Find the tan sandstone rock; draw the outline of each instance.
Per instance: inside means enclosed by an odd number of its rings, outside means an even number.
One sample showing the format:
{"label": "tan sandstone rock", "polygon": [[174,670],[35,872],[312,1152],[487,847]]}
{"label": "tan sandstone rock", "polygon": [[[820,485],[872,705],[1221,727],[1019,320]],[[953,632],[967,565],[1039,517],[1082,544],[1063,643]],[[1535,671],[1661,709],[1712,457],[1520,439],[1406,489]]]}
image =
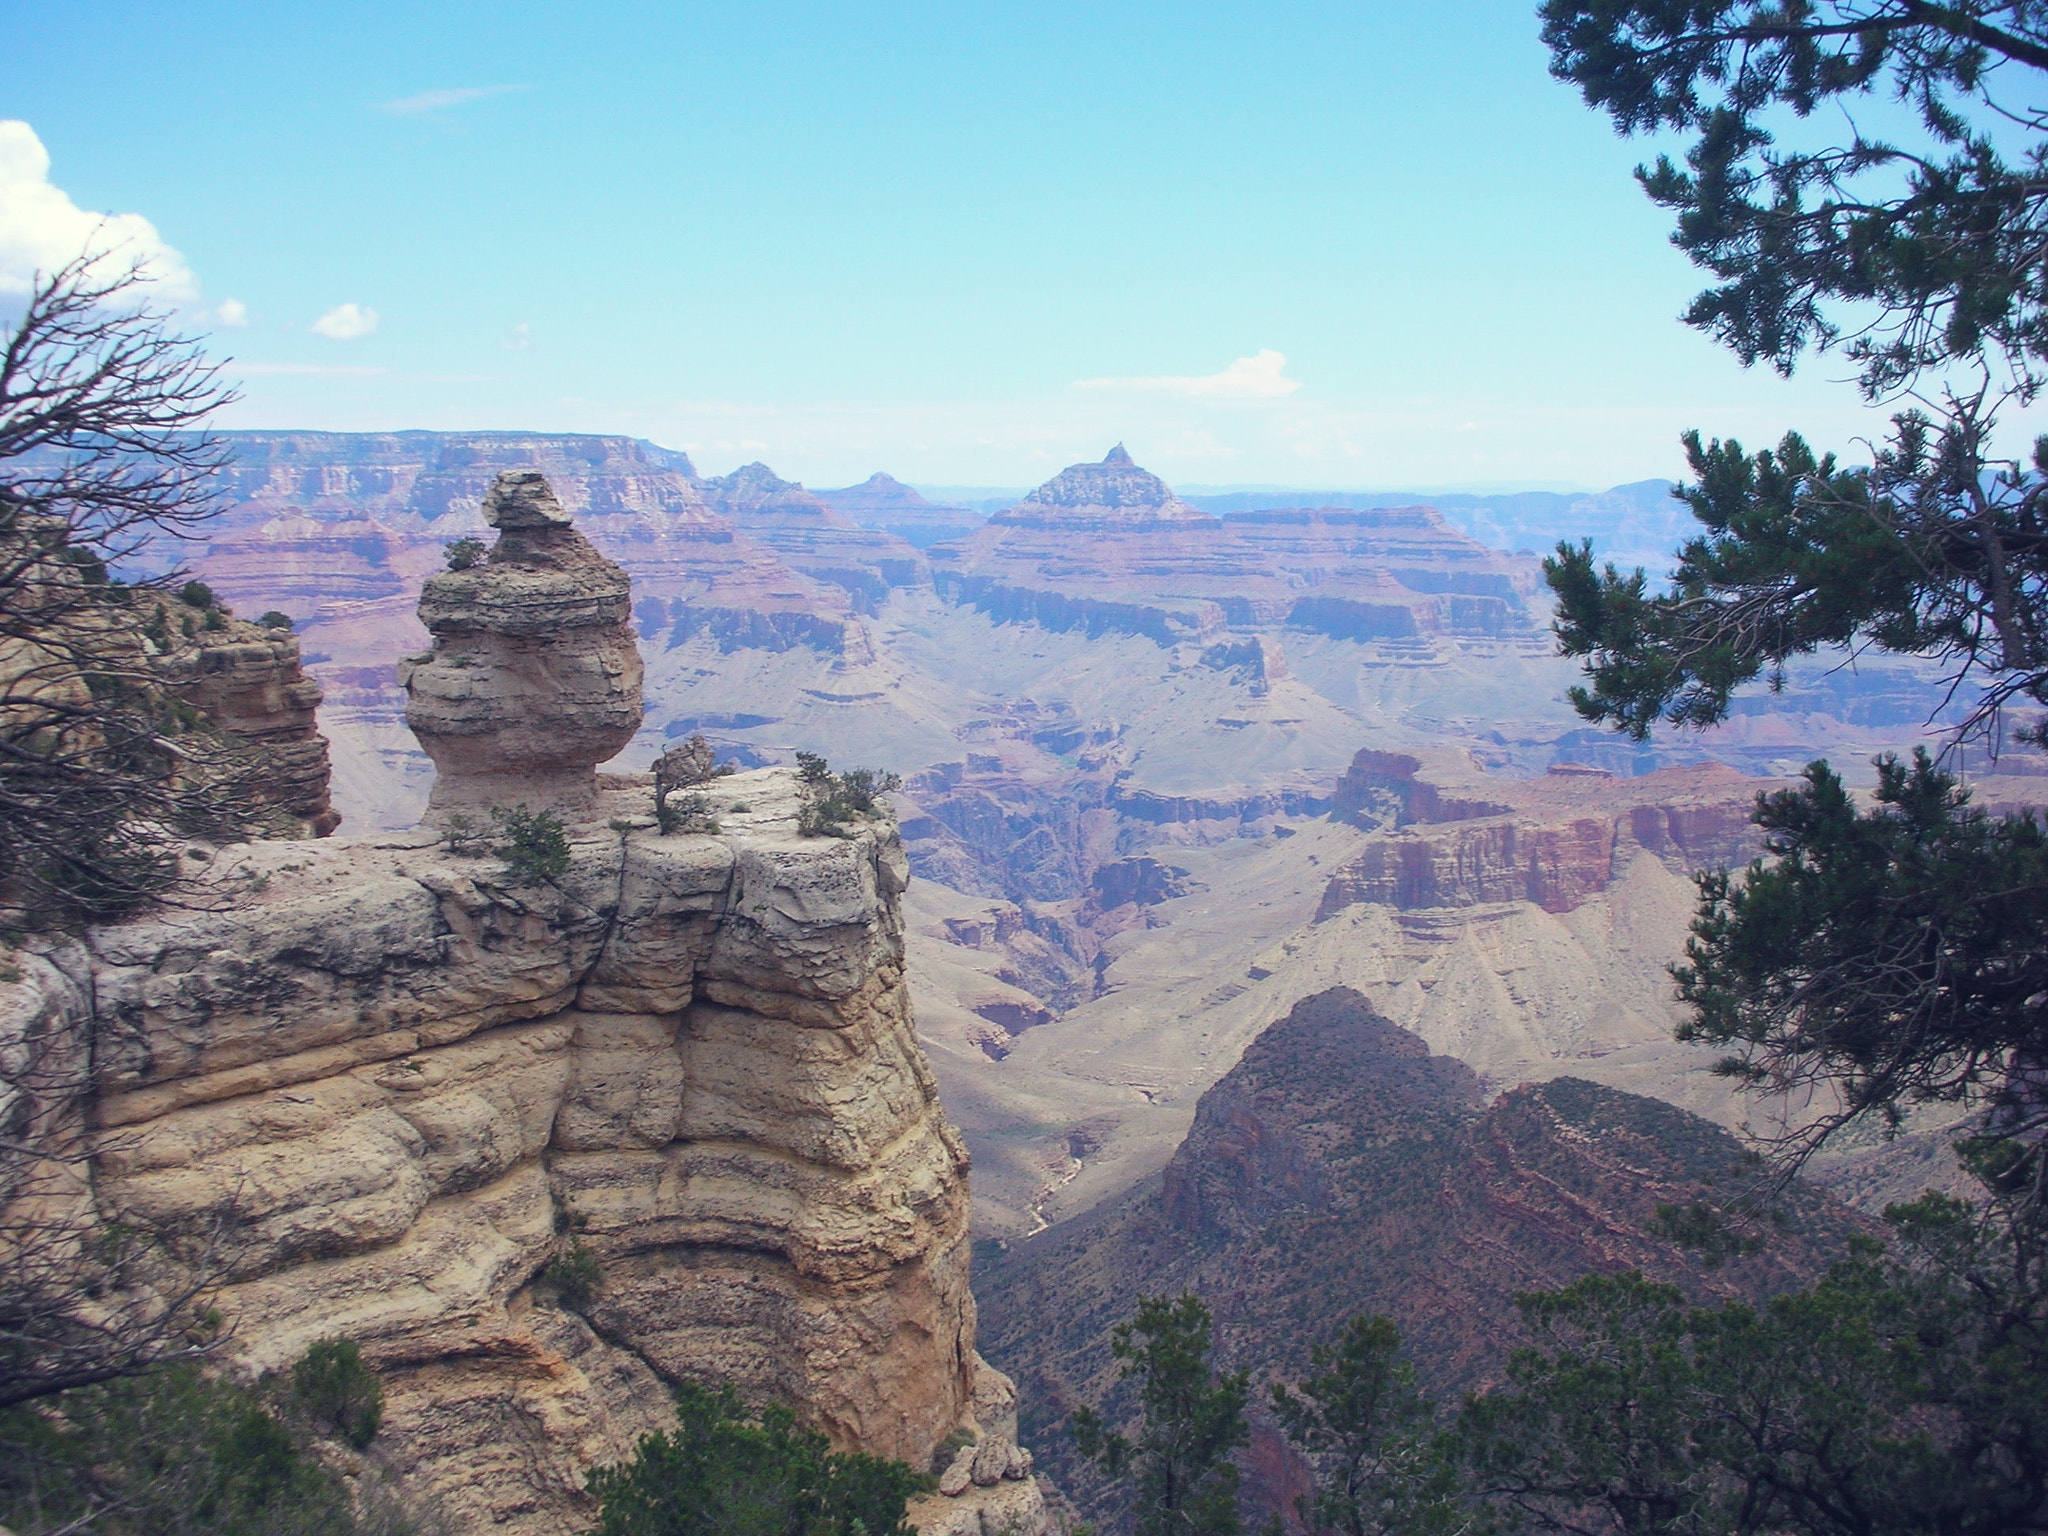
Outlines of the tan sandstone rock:
{"label": "tan sandstone rock", "polygon": [[622,749],[640,725],[642,666],[632,633],[629,578],[573,528],[543,474],[509,469],[494,480],[482,510],[500,536],[484,564],[429,577],[422,592],[419,616],[436,641],[432,654],[401,664],[400,679],[408,694],[407,721],[438,769],[429,814],[469,813],[493,806],[580,812],[589,809],[595,789],[594,767]]}

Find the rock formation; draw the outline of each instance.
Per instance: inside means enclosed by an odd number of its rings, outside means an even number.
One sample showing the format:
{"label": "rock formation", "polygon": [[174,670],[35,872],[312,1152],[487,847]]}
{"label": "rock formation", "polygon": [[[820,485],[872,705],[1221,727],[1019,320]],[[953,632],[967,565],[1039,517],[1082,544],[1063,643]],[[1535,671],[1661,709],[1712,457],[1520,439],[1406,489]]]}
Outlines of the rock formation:
{"label": "rock formation", "polygon": [[767,466],[756,461],[725,476],[699,483],[708,504],[807,577],[844,589],[859,613],[874,614],[893,588],[921,585],[928,579],[924,559],[912,545],[884,529],[860,526],[796,483],[779,479]]}
{"label": "rock formation", "polygon": [[[638,682],[623,575],[580,539],[535,471],[500,476],[487,505],[500,539],[489,563],[434,579],[421,605],[441,644],[410,672],[418,721],[443,770],[441,811],[511,795],[566,812],[565,860],[538,872],[486,829],[235,847],[206,866],[218,900],[27,948],[0,992],[0,1039],[57,1029],[96,1042],[86,1108],[102,1136],[93,1174],[104,1214],[168,1231],[233,1231],[218,1305],[233,1338],[225,1363],[249,1374],[285,1368],[321,1337],[352,1338],[384,1378],[387,1411],[377,1448],[403,1496],[458,1535],[489,1530],[570,1536],[592,1519],[583,1476],[673,1420],[664,1381],[731,1383],[750,1399],[787,1401],[838,1445],[927,1465],[939,1444],[965,1430],[973,1451],[921,1519],[956,1536],[1036,1536],[1047,1520],[1005,1379],[978,1362],[968,1271],[967,1160],[912,1031],[899,900],[908,872],[893,823],[871,820],[836,838],[799,835],[808,788],[783,768],[715,778],[717,832],[660,833],[650,779],[592,773],[637,722]],[[597,1265],[595,1293],[570,1305],[553,1260]]]}
{"label": "rock formation", "polygon": [[1441,633],[1502,636],[1531,627],[1525,600],[1537,587],[1537,566],[1531,559],[1502,555],[1456,533],[1430,508],[1261,510],[1219,518],[1185,504],[1157,477],[1137,466],[1119,444],[1103,462],[1070,466],[969,538],[931,549],[933,580],[941,593],[1006,621],[1031,621],[1049,628],[1142,634],[1165,644],[1212,637],[1232,628],[1290,628],[1355,640],[1412,640]]}
{"label": "rock formation", "polygon": [[642,665],[632,632],[629,581],[622,568],[601,556],[572,526],[544,476],[535,470],[500,473],[483,503],[486,520],[500,535],[484,563],[429,578],[420,598],[419,616],[435,640],[434,652],[402,664],[398,678],[408,695],[407,721],[438,770],[429,811],[437,817],[525,805],[534,811],[587,811],[595,792],[595,766],[615,755],[637,733],[642,717]]}
{"label": "rock formation", "polygon": [[[1789,1190],[1792,1220],[1760,1253],[1717,1268],[1656,1232],[1657,1206],[1723,1198],[1748,1167],[1744,1147],[1725,1132],[1666,1104],[1569,1078],[1515,1089],[1486,1104],[1472,1071],[1380,1017],[1360,993],[1339,987],[1301,1001],[1257,1037],[1237,1064],[1202,1096],[1191,1127],[1162,1174],[1091,1213],[1015,1245],[980,1277],[989,1355],[1019,1380],[1027,1435],[1060,1423],[1077,1403],[1107,1404],[1112,1424],[1131,1406],[1130,1387],[1115,1388],[1109,1333],[1145,1297],[1196,1291],[1214,1310],[1219,1364],[1299,1378],[1310,1348],[1362,1312],[1392,1316],[1426,1387],[1445,1396],[1484,1383],[1527,1338],[1514,1303],[1517,1292],[1565,1285],[1587,1273],[1637,1269],[1698,1296],[1756,1298],[1813,1277],[1862,1223],[1808,1186]],[[1248,1497],[1255,1515],[1286,1508],[1260,1469],[1285,1461],[1270,1420],[1256,1419]],[[1040,1443],[1057,1466],[1072,1455],[1049,1434]]]}
{"label": "rock formation", "polygon": [[1219,520],[1182,502],[1160,478],[1137,466],[1120,442],[1098,463],[1073,464],[990,521],[1004,526],[1054,528],[1070,531],[1126,531],[1164,523],[1216,527]]}
{"label": "rock formation", "polygon": [[[220,733],[243,746],[252,763],[246,777],[248,795],[281,820],[271,831],[288,835],[324,837],[342,821],[331,802],[328,746],[315,721],[323,690],[302,671],[298,641],[289,630],[224,617],[219,627],[199,627],[188,637],[165,628],[165,642],[150,645],[149,671]],[[165,600],[159,606],[166,616],[190,617],[189,606]]]}
{"label": "rock formation", "polygon": [[1618,878],[1638,852],[1650,852],[1685,872],[1712,866],[1740,866],[1760,850],[1759,834],[1749,818],[1762,785],[1731,768],[1714,763],[1668,768],[1631,780],[1572,764],[1557,764],[1540,780],[1516,781],[1487,776],[1443,752],[1428,770],[1417,756],[1364,749],[1338,784],[1337,812],[1364,826],[1401,830],[1372,842],[1329,882],[1319,915],[1326,917],[1357,902],[1408,910],[1528,901],[1551,913],[1569,912]]}

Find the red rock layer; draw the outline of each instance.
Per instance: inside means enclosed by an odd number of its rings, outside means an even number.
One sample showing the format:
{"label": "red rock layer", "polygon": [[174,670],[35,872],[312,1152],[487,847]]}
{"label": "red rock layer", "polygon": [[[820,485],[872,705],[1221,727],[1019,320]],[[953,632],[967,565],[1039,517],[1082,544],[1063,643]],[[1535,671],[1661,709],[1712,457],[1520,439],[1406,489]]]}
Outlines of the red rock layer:
{"label": "red rock layer", "polygon": [[1743,863],[1759,850],[1758,832],[1748,819],[1762,783],[1720,764],[1688,765],[1626,780],[1595,770],[1565,768],[1533,781],[1494,779],[1446,754],[1430,766],[1412,755],[1362,750],[1337,786],[1336,813],[1364,825],[1406,829],[1373,842],[1331,880],[1322,900],[1319,919],[1358,903],[1413,909],[1528,900],[1552,912],[1567,912],[1610,884],[1638,852],[1646,851],[1686,869]]}
{"label": "red rock layer", "polygon": [[[1716,1268],[1657,1233],[1658,1206],[1721,1198],[1744,1173],[1746,1150],[1730,1135],[1679,1108],[1570,1078],[1515,1089],[1486,1105],[1473,1071],[1377,1015],[1360,993],[1341,987],[1305,999],[1265,1030],[1199,1102],[1192,1127],[1160,1178],[1020,1244],[976,1273],[983,1350],[1018,1381],[1028,1429],[1053,1429],[1078,1403],[1105,1404],[1114,1422],[1131,1402],[1116,1386],[1111,1334],[1143,1297],[1197,1292],[1213,1310],[1218,1363],[1298,1379],[1311,1347],[1363,1312],[1392,1317],[1427,1388],[1447,1395],[1491,1380],[1528,1335],[1514,1302],[1518,1292],[1567,1284],[1587,1273],[1638,1270],[1698,1297],[1758,1298],[1815,1275],[1858,1219],[1819,1193],[1797,1184],[1786,1194],[1797,1217],[1759,1253]],[[1254,1478],[1246,1488],[1253,1516],[1284,1507],[1285,1489]],[[1060,1437],[1038,1436],[1056,1477],[1074,1465]],[[1100,1483],[1068,1482],[1083,1495]]]}

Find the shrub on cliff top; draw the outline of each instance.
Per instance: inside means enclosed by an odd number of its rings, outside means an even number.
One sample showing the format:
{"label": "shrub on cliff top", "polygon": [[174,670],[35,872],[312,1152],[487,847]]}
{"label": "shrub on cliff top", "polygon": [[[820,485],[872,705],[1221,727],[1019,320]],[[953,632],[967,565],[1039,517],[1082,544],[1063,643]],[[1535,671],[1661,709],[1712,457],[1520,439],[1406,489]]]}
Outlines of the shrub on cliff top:
{"label": "shrub on cliff top", "polygon": [[775,1404],[752,1416],[729,1387],[715,1393],[687,1383],[677,1389],[678,1429],[643,1437],[632,1461],[592,1472],[586,1485],[602,1506],[596,1536],[914,1536],[904,1520],[908,1499],[931,1483],[904,1464],[858,1453],[832,1453],[825,1435],[799,1426],[791,1409]]}
{"label": "shrub on cliff top", "polygon": [[887,813],[882,797],[901,787],[901,777],[892,772],[867,768],[848,769],[844,774],[832,774],[827,759],[817,754],[801,751],[796,754],[797,768],[808,799],[799,814],[799,835],[851,837],[849,826],[853,821],[876,818]]}
{"label": "shrub on cliff top", "polygon": [[523,804],[512,808],[491,807],[490,816],[501,832],[501,839],[493,848],[515,883],[526,886],[552,884],[568,871],[569,851],[564,824],[559,817],[548,811],[532,812]]}
{"label": "shrub on cliff top", "polygon": [[452,571],[470,570],[483,561],[487,553],[487,547],[481,538],[467,536],[444,544],[444,554],[448,569]]}

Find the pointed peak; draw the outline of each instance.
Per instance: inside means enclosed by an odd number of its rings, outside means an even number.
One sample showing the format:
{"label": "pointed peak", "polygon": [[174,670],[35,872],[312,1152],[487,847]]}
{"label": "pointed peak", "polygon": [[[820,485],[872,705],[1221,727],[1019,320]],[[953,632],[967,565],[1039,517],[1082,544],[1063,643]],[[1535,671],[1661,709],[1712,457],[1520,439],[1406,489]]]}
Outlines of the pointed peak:
{"label": "pointed peak", "polygon": [[1121,527],[1143,522],[1213,522],[1217,520],[1182,503],[1161,479],[1136,465],[1120,443],[1102,461],[1073,464],[992,520],[999,523],[1042,525],[1048,518],[1063,526],[1078,528],[1100,522]]}

